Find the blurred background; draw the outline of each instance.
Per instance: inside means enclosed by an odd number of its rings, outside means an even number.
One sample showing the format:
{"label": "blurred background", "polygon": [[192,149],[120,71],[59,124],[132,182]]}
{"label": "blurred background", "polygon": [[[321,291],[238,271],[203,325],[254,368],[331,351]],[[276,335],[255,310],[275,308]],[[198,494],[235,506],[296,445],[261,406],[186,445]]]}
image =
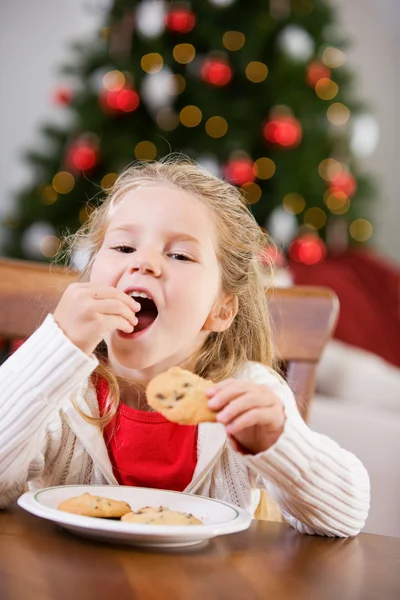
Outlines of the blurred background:
{"label": "blurred background", "polygon": [[[157,0],[36,0],[14,0],[0,6],[1,81],[0,108],[1,153],[0,168],[0,255],[49,262],[58,250],[62,233],[78,228],[111,187],[118,173],[134,159],[150,160],[173,151],[184,152],[199,161],[205,169],[238,185],[261,227],[267,228],[279,250],[265,248],[265,256],[274,258],[278,267],[274,285],[306,284],[327,285],[337,291],[342,309],[334,340],[328,344],[319,369],[311,426],[335,439],[362,459],[372,475],[372,507],[365,531],[400,536],[400,265],[398,181],[399,127],[396,111],[400,41],[400,4],[394,0],[200,0],[177,2]],[[85,257],[75,255],[73,264],[79,269]]]}

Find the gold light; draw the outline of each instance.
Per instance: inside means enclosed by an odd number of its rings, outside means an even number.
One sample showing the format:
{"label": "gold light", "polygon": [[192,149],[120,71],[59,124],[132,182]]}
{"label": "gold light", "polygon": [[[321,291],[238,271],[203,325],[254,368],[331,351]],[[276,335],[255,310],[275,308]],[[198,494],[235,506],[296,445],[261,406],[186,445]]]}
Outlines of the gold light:
{"label": "gold light", "polygon": [[355,240],[359,242],[365,242],[372,236],[373,230],[371,223],[365,219],[355,219],[350,225],[349,231],[351,236]]}
{"label": "gold light", "polygon": [[58,200],[58,195],[52,185],[46,185],[48,186],[44,186],[44,187],[41,191],[42,200],[45,205],[51,205]]}
{"label": "gold light", "polygon": [[348,196],[341,190],[337,190],[332,193],[328,190],[325,195],[324,200],[326,205],[331,212],[336,215],[340,215],[345,214],[349,210],[350,206],[350,200]]}
{"label": "gold light", "polygon": [[337,102],[331,105],[327,110],[327,117],[330,122],[335,125],[339,126],[343,125],[347,123],[350,117],[350,111],[348,107],[341,103]]}
{"label": "gold light", "polygon": [[117,70],[112,70],[105,74],[102,79],[104,88],[108,90],[113,92],[121,90],[125,86],[126,79],[123,73]]}
{"label": "gold light", "polygon": [[201,122],[202,118],[202,114],[201,110],[197,107],[193,105],[188,105],[181,110],[179,117],[182,124],[187,127],[195,127]]}
{"label": "gold light", "polygon": [[306,201],[305,201],[304,197],[299,194],[295,193],[290,193],[284,196],[282,203],[284,210],[290,214],[297,214],[301,213],[304,209],[306,205]]}
{"label": "gold light", "polygon": [[175,129],[179,124],[179,118],[177,114],[169,107],[164,107],[157,112],[156,119],[157,124],[163,131],[171,131]]}
{"label": "gold light", "polygon": [[265,180],[271,178],[275,174],[276,170],[276,166],[274,162],[269,158],[265,157],[261,157],[255,161],[254,166],[254,172],[257,178]]}
{"label": "gold light", "polygon": [[142,57],[141,62],[141,67],[145,72],[150,73],[154,73],[158,72],[162,69],[163,65],[163,60],[162,56],[158,53],[148,53]]}
{"label": "gold light", "polygon": [[85,206],[82,206],[79,212],[79,222],[83,225],[88,219],[90,215],[93,211],[95,207],[91,205],[87,204],[83,205]]}
{"label": "gold light", "polygon": [[251,182],[249,182],[242,185],[241,188],[244,198],[245,202],[249,204],[254,204],[260,200],[262,194],[262,190],[258,184]]}
{"label": "gold light", "polygon": [[60,246],[60,240],[57,236],[53,235],[46,235],[41,241],[39,245],[39,249],[42,255],[48,258],[52,258],[57,252]]}
{"label": "gold light", "polygon": [[244,34],[238,31],[228,31],[224,33],[222,40],[223,44],[228,50],[232,51],[236,51],[242,48],[245,42],[245,38]]}
{"label": "gold light", "polygon": [[196,54],[195,47],[191,44],[183,43],[176,45],[173,49],[173,56],[176,62],[183,64],[187,64],[191,62],[194,58]]}
{"label": "gold light", "polygon": [[245,71],[246,77],[251,81],[255,83],[261,82],[265,80],[268,74],[268,67],[263,62],[253,61],[248,64]]}
{"label": "gold light", "polygon": [[318,167],[319,176],[326,181],[331,181],[337,177],[342,171],[342,166],[336,159],[329,158],[322,160]]}
{"label": "gold light", "polygon": [[118,176],[117,173],[109,172],[111,173],[106,174],[101,180],[100,184],[104,191],[105,190],[109,190],[114,184]]}
{"label": "gold light", "polygon": [[134,150],[135,157],[139,160],[153,160],[157,154],[157,150],[156,145],[149,141],[140,141],[136,146]]}
{"label": "gold light", "polygon": [[324,51],[322,55],[322,60],[327,67],[333,68],[337,68],[343,65],[346,60],[346,55],[340,50],[336,48],[332,47],[327,47]]}
{"label": "gold light", "polygon": [[171,86],[174,90],[174,94],[177,95],[181,94],[185,89],[186,87],[186,82],[185,78],[181,75],[177,74],[170,75],[173,79],[173,86]]}
{"label": "gold light", "polygon": [[304,222],[308,227],[316,230],[321,228],[325,225],[327,218],[326,213],[321,208],[317,207],[313,207],[306,210],[303,218]]}
{"label": "gold light", "polygon": [[328,78],[322,78],[318,80],[315,86],[315,91],[318,97],[324,100],[330,100],[334,98],[337,94],[339,90],[338,86],[335,82]]}
{"label": "gold light", "polygon": [[75,184],[75,178],[70,172],[66,171],[61,171],[53,177],[52,184],[54,190],[60,194],[67,194],[74,188]]}
{"label": "gold light", "polygon": [[218,116],[213,116],[206,121],[205,128],[207,133],[210,137],[217,138],[223,137],[226,133],[228,129],[228,124],[226,120],[222,117]]}

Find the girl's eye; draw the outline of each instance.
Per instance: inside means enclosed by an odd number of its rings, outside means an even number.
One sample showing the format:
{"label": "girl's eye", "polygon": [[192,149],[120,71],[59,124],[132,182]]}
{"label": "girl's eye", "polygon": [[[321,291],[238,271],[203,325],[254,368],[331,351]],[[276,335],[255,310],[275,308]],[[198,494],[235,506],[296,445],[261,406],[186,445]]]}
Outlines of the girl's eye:
{"label": "girl's eye", "polygon": [[123,244],[121,245],[113,246],[111,249],[121,253],[131,253],[135,251],[136,250],[132,247],[127,245],[123,245]]}
{"label": "girl's eye", "polygon": [[191,261],[191,259],[187,256],[183,254],[179,253],[172,253],[168,256],[175,258],[175,260],[182,261]]}

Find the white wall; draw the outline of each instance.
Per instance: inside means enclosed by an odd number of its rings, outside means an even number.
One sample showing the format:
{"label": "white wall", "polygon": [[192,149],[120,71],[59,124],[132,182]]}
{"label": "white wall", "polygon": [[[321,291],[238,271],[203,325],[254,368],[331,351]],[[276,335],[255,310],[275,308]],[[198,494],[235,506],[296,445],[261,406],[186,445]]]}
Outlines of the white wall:
{"label": "white wall", "polygon": [[[106,6],[110,0],[8,0],[0,5],[0,50],[1,54],[0,73],[1,90],[0,99],[0,215],[11,207],[11,191],[29,178],[29,172],[20,155],[23,151],[40,143],[37,126],[39,122],[62,118],[62,112],[51,105],[50,98],[52,90],[59,81],[56,68],[61,61],[70,58],[67,43],[72,39],[80,38],[94,31],[101,19],[101,12],[93,10],[93,6]],[[348,54],[350,63],[357,73],[359,98],[369,103],[381,128],[380,143],[374,155],[368,159],[367,165],[378,177],[380,185],[375,211],[375,244],[384,255],[400,261],[400,236],[397,231],[400,224],[400,204],[396,172],[400,130],[397,115],[398,70],[400,17],[400,2],[396,0],[334,0],[339,6],[339,13],[343,26],[354,42]]]}

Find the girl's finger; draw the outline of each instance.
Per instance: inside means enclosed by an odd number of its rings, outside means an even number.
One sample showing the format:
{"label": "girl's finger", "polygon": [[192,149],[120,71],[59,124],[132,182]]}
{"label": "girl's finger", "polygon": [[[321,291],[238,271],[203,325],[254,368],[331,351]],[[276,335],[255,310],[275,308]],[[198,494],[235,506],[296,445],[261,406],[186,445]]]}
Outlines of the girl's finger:
{"label": "girl's finger", "polygon": [[273,399],[265,398],[263,395],[250,393],[246,393],[228,403],[220,412],[218,412],[216,417],[217,421],[227,425],[232,422],[243,413],[258,407],[263,408],[268,408],[274,405]]}
{"label": "girl's finger", "polygon": [[99,300],[96,304],[95,308],[97,313],[106,315],[110,315],[121,316],[134,325],[137,325],[138,319],[134,311],[129,307],[123,303],[119,300],[106,299],[104,300]]}
{"label": "girl's finger", "polygon": [[96,300],[112,299],[113,298],[120,300],[130,307],[135,311],[139,311],[141,307],[140,303],[130,296],[112,286],[106,286],[91,284],[90,283],[85,285],[91,290],[92,297]]}
{"label": "girl's finger", "polygon": [[210,409],[215,410],[221,410],[225,405],[239,396],[249,391],[249,387],[252,384],[247,381],[243,382],[233,379],[227,381],[226,379],[227,385],[217,391],[215,395],[208,401],[208,405]]}
{"label": "girl's finger", "polygon": [[234,381],[238,381],[233,378],[229,378],[217,383],[213,384],[212,387],[208,388],[205,392],[205,393],[208,397],[212,397],[213,396],[220,391],[231,385]]}
{"label": "girl's finger", "polygon": [[226,430],[230,435],[239,433],[241,431],[257,425],[261,425],[267,428],[270,426],[272,432],[279,427],[279,425],[276,412],[274,408],[258,407],[245,412],[227,425],[226,426]]}

